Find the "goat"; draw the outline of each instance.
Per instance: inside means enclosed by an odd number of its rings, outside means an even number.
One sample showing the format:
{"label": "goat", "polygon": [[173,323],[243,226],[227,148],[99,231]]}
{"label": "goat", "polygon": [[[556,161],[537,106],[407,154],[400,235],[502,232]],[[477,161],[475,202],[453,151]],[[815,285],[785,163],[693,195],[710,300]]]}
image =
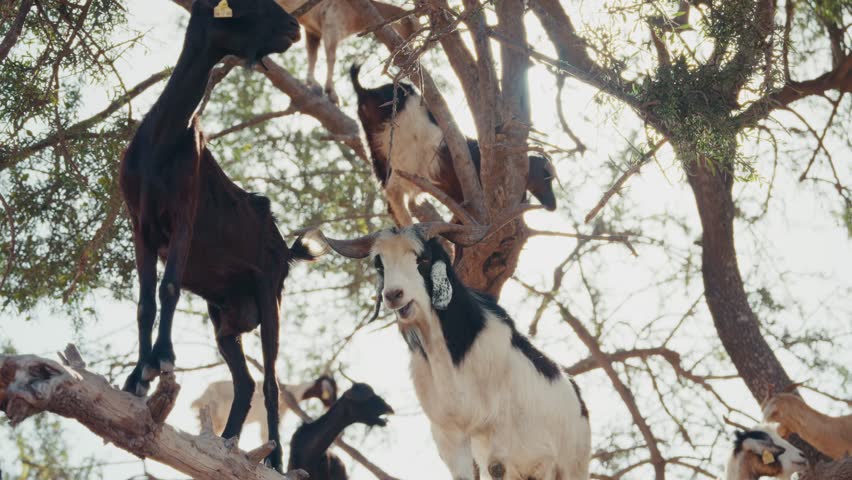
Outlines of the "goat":
{"label": "goat", "polygon": [[[396,89],[392,83],[370,89],[362,86],[359,80],[360,65],[353,65],[350,69],[350,77],[358,99],[358,115],[365,131],[371,153],[374,173],[386,193],[390,212],[399,226],[411,225],[413,221],[407,207],[407,198],[418,193],[415,186],[392,173],[396,169],[424,177],[458,203],[464,202],[462,189],[454,168],[452,158],[443,134],[434,117],[412,86],[401,81]],[[552,183],[556,171],[549,159],[534,155],[529,157],[527,189],[548,211],[556,210],[556,201]],[[467,139],[468,149],[478,174],[480,170],[481,156],[477,140]],[[393,117],[393,102],[397,102],[397,116]]]}
{"label": "goat", "polygon": [[[231,381],[217,381],[209,384],[202,395],[192,403],[191,407],[199,411],[206,405],[210,407],[210,412],[214,429],[221,431],[225,426],[229,411],[228,406],[233,402],[233,386]],[[284,385],[279,387],[290,392],[297,401],[301,402],[313,398],[319,399],[327,409],[337,398],[337,388],[335,380],[331,376],[323,375],[313,381],[295,385]],[[260,424],[262,438],[268,438],[268,428],[264,420],[265,408],[258,407],[263,405],[262,384],[259,384],[251,400],[251,407],[245,420],[244,425],[250,424],[255,422]],[[287,404],[281,397],[278,408],[279,416],[282,419],[289,409]]]}
{"label": "goat", "polygon": [[779,426],[778,430],[781,435],[786,437],[789,433],[795,433],[822,453],[836,460],[848,455],[852,455],[852,415],[833,417],[818,412],[805,403],[803,399],[791,393],[781,393],[769,399],[763,407],[764,420],[768,422],[778,422]]}
{"label": "goat", "polygon": [[780,437],[774,427],[767,425],[759,425],[751,430],[745,431],[736,431],[733,451],[728,461],[725,476],[725,480],[756,480],[764,476],[788,479],[796,472],[803,471],[807,464],[804,455],[794,446]]}
{"label": "goat", "polygon": [[[171,335],[172,321],[182,288],[205,298],[220,352],[228,366],[234,382],[234,399],[222,436],[228,439],[239,434],[248,411],[255,384],[248,371],[239,336],[260,325],[264,368],[264,393],[270,437],[277,444],[266,460],[280,472],[282,456],[278,431],[278,389],[274,365],[278,353],[279,307],[283,284],[292,261],[312,258],[308,248],[299,240],[289,249],[277,228],[267,198],[244,191],[226,176],[207,147],[195,113],[207,86],[211,69],[226,55],[235,55],[253,64],[267,54],[286,51],[300,36],[298,22],[272,0],[229,0],[223,0],[214,8],[215,0],[196,0],[193,4],[181,54],[165,89],[143,120],[125,152],[120,165],[119,182],[132,225],[139,290],[137,317],[139,336],[139,354],[137,363],[122,389],[144,397],[152,380],[162,372],[173,372],[175,359]],[[156,266],[158,257],[166,263],[159,287],[160,319],[157,340],[152,346],[152,331],[156,313]]]}
{"label": "goat", "polygon": [[[308,64],[308,71],[306,80],[309,84],[319,86],[315,76],[315,70],[320,42],[322,42],[325,52],[327,69],[324,90],[332,102],[338,104],[338,98],[334,88],[334,69],[338,44],[349,36],[362,31],[370,26],[347,0],[323,0],[298,19],[305,29]],[[411,17],[405,17],[391,25],[405,40],[416,32],[419,23]],[[394,5],[378,1],[370,1],[384,18],[399,18],[406,14],[406,10]],[[303,0],[276,0],[287,12],[292,12],[303,4]]]}
{"label": "goat", "polygon": [[491,297],[466,287],[452,269],[448,255],[437,239],[439,235],[457,245],[470,246],[496,229],[431,221],[399,229],[388,229],[352,240],[335,240],[324,237],[320,231],[313,230],[331,249],[349,258],[372,258],[378,275],[377,310],[382,303],[396,314],[399,329],[410,350],[410,369],[417,396],[429,420],[439,453],[455,480],[474,478],[474,462],[486,467],[492,479],[535,478],[539,480],[587,480],[590,457],[590,428],[587,409],[575,382],[517,331],[512,319]]}
{"label": "goat", "polygon": [[380,396],[376,395],[370,386],[362,383],[354,383],[327,412],[312,422],[304,424],[296,430],[291,439],[288,470],[301,469],[308,473],[311,480],[346,480],[348,476],[344,465],[338,457],[327,450],[344,429],[355,423],[362,423],[371,427],[376,426],[384,427],[387,421],[381,417],[394,411]]}

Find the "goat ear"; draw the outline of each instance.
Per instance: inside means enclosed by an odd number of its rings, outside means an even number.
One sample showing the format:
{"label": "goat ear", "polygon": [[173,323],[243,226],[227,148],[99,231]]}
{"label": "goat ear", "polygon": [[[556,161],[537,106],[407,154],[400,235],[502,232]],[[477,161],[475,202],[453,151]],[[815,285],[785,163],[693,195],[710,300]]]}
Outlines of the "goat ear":
{"label": "goat ear", "polygon": [[453,290],[447,274],[447,264],[443,261],[435,261],[432,266],[431,271],[432,291],[431,300],[433,307],[439,310],[444,310],[449,306],[453,294]]}
{"label": "goat ear", "polygon": [[374,312],[372,316],[367,323],[371,323],[378,319],[379,314],[381,310],[382,303],[383,279],[383,275],[378,275],[377,285],[376,290],[376,302]]}

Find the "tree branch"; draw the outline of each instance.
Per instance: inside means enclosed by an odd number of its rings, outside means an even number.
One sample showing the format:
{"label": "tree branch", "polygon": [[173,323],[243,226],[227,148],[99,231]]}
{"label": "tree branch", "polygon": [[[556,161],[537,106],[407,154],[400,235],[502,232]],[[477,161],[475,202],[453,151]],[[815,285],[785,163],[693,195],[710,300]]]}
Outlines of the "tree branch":
{"label": "tree branch", "polygon": [[283,477],[276,472],[251,460],[247,454],[234,446],[227,448],[224,440],[207,432],[198,436],[177,430],[163,423],[174,404],[179,388],[173,374],[161,376],[156,391],[146,400],[121,391],[111,386],[105,378],[88,371],[75,347],[69,344],[64,355],[65,365],[33,355],[0,356],[0,408],[7,416],[13,426],[34,414],[47,411],[78,421],[98,436],[135,455],[150,458],[172,467],[198,480],[290,480],[303,479],[302,472],[292,472]]}
{"label": "tree branch", "polygon": [[4,61],[12,47],[16,44],[22,31],[27,16],[34,3],[34,0],[23,0],[23,1],[19,10],[7,33],[0,44],[0,64]]}
{"label": "tree branch", "polygon": [[171,72],[171,68],[167,68],[147,78],[121,96],[112,101],[105,109],[94,115],[73,125],[65,130],[50,135],[41,140],[10,154],[4,158],[0,158],[0,172],[10,167],[36,153],[57,144],[61,141],[76,138],[84,135],[91,127],[107,118],[113,113],[155,84],[166,78]]}
{"label": "tree branch", "polygon": [[757,100],[744,111],[736,117],[736,121],[742,128],[752,126],[769,115],[775,109],[785,107],[798,100],[813,95],[820,95],[830,90],[837,90],[841,92],[852,92],[852,55],[846,55],[833,70],[825,73],[816,78],[800,82],[793,81],[787,83],[784,87]]}

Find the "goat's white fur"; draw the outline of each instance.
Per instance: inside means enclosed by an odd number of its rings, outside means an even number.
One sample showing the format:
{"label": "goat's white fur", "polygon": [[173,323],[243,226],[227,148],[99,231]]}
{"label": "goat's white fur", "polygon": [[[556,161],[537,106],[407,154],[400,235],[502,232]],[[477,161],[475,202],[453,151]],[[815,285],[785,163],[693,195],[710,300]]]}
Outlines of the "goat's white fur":
{"label": "goat's white fur", "polygon": [[407,341],[416,333],[429,360],[418,354],[411,354],[410,371],[418,398],[432,426],[432,431],[439,453],[455,480],[474,478],[473,459],[486,472],[489,465],[498,462],[505,466],[505,479],[534,478],[541,480],[587,480],[590,455],[590,430],[588,419],[582,417],[579,399],[567,376],[550,382],[540,374],[525,356],[511,346],[511,328],[491,313],[486,313],[486,324],[459,367],[454,366],[445,342],[439,321],[416,265],[416,258],[422,248],[421,242],[406,229],[400,234],[385,234],[376,240],[371,254],[380,254],[384,267],[384,291],[403,289],[403,298],[387,307],[397,309],[413,301],[413,311],[405,318],[399,318],[399,325]]}
{"label": "goat's white fur", "polygon": [[[804,467],[805,458],[801,451],[778,435],[775,425],[759,425],[751,430],[760,430],[768,434],[775,445],[786,450],[778,456],[782,466],[782,472],[774,478],[789,480],[795,472],[801,471]],[[753,439],[749,438],[743,441],[743,450],[738,454],[732,453],[728,461],[725,474],[725,480],[753,480],[746,468],[744,456],[748,450],[759,457],[767,447],[763,443]]]}
{"label": "goat's white fur", "polygon": [[397,222],[404,226],[411,225],[413,220],[407,207],[409,199],[414,197],[421,192],[415,185],[394,174],[393,169],[422,176],[433,183],[439,183],[441,165],[437,152],[441,145],[444,135],[440,128],[429,120],[429,111],[419,95],[412,94],[407,96],[405,105],[399,106],[395,119],[380,132],[373,134],[375,139],[379,140],[379,147],[388,159],[391,169],[391,174],[385,187],[386,195]]}
{"label": "goat's white fur", "polygon": [[[210,383],[202,395],[192,403],[191,407],[199,411],[206,405],[209,405],[214,431],[221,432],[225,427],[233,398],[233,383],[229,381],[218,381]],[[261,438],[268,439],[268,428],[266,422],[266,410],[264,405],[263,388],[262,382],[258,382],[251,400],[251,406],[245,421],[244,425],[256,422],[260,424],[261,430]],[[305,393],[316,383],[312,381],[296,385],[281,385],[281,389],[286,389],[299,401],[303,400]],[[290,408],[282,397],[279,402],[279,414],[282,419]]]}

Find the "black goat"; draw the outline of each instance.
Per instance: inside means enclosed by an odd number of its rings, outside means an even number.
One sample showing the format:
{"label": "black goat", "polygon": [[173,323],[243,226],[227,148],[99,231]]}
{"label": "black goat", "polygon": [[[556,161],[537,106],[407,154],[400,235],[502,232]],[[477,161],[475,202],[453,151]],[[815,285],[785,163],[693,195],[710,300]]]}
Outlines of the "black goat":
{"label": "black goat", "polygon": [[344,480],[348,478],[345,467],[337,456],[327,451],[333,442],[344,429],[355,423],[361,423],[371,426],[386,426],[386,421],[381,416],[393,413],[393,409],[365,383],[354,383],[327,412],[312,422],[304,424],[292,435],[291,448],[288,470],[303,469],[308,473],[311,480]]}
{"label": "black goat", "polygon": [[[406,226],[414,223],[407,208],[407,198],[417,193],[413,185],[392,174],[395,169],[422,176],[459,203],[464,201],[462,188],[453,166],[451,154],[444,140],[444,136],[435,119],[413,87],[406,83],[400,83],[396,91],[391,83],[370,89],[363,87],[358,78],[360,66],[354,64],[350,69],[350,75],[358,100],[358,114],[366,134],[371,153],[374,173],[386,192],[391,213],[399,225]],[[529,156],[529,166],[526,189],[549,211],[556,210],[556,200],[552,184],[556,173],[549,159],[539,156]],[[477,140],[468,139],[467,143],[476,171],[480,172],[481,156]],[[392,118],[394,100],[397,104],[396,118]],[[393,122],[393,135],[391,139],[391,126]]]}
{"label": "black goat", "polygon": [[[239,336],[260,324],[264,365],[264,392],[270,438],[278,444],[267,459],[273,468],[281,470],[282,456],[278,431],[278,391],[275,369],[278,346],[280,293],[291,262],[312,257],[300,240],[290,250],[276,227],[267,198],[244,191],[228,178],[207,148],[195,114],[207,86],[211,69],[226,55],[235,55],[253,64],[269,53],[286,51],[300,36],[298,22],[272,0],[230,0],[230,7],[224,0],[214,9],[215,0],[196,0],[193,4],[182,51],[172,75],[160,97],[143,120],[124,155],[120,167],[120,185],[132,224],[139,286],[137,317],[139,333],[139,355],[137,365],[124,384],[124,390],[144,397],[152,380],[161,372],[174,370],[175,357],[171,336],[172,319],[182,288],[206,299],[220,353],[228,364],[234,383],[234,398],[223,434],[226,439],[240,434],[254,390],[254,382],[248,372]],[[161,308],[158,338],[152,346],[152,331],[156,314],[156,265],[158,257],[166,263],[159,290]]]}

